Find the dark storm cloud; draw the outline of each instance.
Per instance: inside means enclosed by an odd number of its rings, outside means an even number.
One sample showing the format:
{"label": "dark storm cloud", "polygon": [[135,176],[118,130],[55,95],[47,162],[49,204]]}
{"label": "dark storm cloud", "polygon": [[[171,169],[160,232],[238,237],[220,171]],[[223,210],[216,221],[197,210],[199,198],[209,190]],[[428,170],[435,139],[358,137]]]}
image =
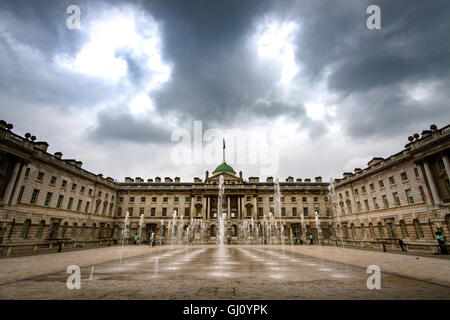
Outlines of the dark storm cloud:
{"label": "dark storm cloud", "polygon": [[128,113],[117,113],[110,109],[108,109],[99,113],[97,117],[99,123],[98,126],[89,133],[89,138],[90,138],[97,142],[112,142],[121,141],[141,143],[166,143],[170,142],[171,132],[163,123],[158,123],[152,122],[149,118],[139,117],[135,117]]}
{"label": "dark storm cloud", "polygon": [[[116,103],[122,93],[132,95],[139,90],[148,75],[144,62],[127,51],[116,52],[127,62],[129,87],[121,83],[112,85],[102,80],[79,75],[62,70],[55,64],[54,57],[62,52],[72,58],[88,40],[88,34],[66,29],[66,7],[71,4],[79,4],[82,10],[82,19],[95,19],[99,12],[125,4],[133,6],[155,18],[161,27],[163,59],[171,63],[173,67],[170,79],[160,90],[151,94],[158,113],[162,116],[176,114],[180,122],[203,119],[205,127],[247,125],[260,120],[269,120],[284,116],[314,134],[325,132],[325,124],[307,118],[302,94],[291,96],[289,101],[281,101],[282,93],[274,86],[279,79],[279,72],[272,64],[261,65],[255,62],[255,53],[249,52],[245,42],[254,31],[257,23],[266,15],[284,21],[295,21],[301,26],[296,41],[296,61],[303,70],[292,82],[307,81],[313,86],[320,81],[325,81],[327,89],[340,97],[336,104],[336,118],[326,120],[343,123],[344,132],[354,137],[370,137],[404,133],[402,128],[423,127],[435,118],[450,119],[449,96],[442,94],[421,102],[411,99],[404,87],[414,87],[419,82],[435,81],[442,84],[437,87],[442,90],[450,75],[450,48],[448,22],[450,18],[450,6],[448,0],[434,1],[281,1],[195,0],[185,1],[163,0],[122,2],[118,1],[68,1],[28,1],[26,6],[22,2],[9,1],[2,4],[0,43],[0,100],[4,109],[13,107],[15,102],[52,105],[56,107],[72,106],[81,107],[102,103]],[[151,139],[157,142],[169,141],[167,130],[135,118],[124,110],[128,107],[125,103],[117,113],[101,113],[97,115],[98,122],[89,136],[96,141],[107,141],[112,138],[146,143]],[[381,8],[382,30],[368,30],[366,26],[366,7],[377,3]],[[16,45],[10,39],[26,44],[28,50]],[[34,50],[42,56],[41,61],[33,56]]]}

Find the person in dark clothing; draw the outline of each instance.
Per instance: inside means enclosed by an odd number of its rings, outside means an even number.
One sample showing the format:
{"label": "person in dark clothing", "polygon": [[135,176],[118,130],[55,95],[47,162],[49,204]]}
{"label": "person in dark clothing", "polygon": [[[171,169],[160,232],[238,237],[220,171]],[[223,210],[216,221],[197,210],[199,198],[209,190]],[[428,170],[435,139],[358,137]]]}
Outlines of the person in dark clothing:
{"label": "person in dark clothing", "polygon": [[401,240],[403,239],[399,239],[398,243],[401,248],[402,251],[406,251],[405,245],[403,241]]}
{"label": "person in dark clothing", "polygon": [[436,238],[438,242],[440,249],[441,254],[448,254],[448,251],[446,247],[445,240],[441,231],[434,233],[436,234]]}

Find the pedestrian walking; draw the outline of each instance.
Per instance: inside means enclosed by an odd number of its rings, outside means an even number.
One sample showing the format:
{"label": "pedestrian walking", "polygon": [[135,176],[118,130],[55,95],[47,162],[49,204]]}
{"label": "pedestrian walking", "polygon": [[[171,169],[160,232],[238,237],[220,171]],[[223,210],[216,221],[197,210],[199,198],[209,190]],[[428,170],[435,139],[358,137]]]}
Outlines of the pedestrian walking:
{"label": "pedestrian walking", "polygon": [[402,251],[406,251],[405,245],[403,241],[401,240],[403,239],[399,239],[398,243],[401,248]]}
{"label": "pedestrian walking", "polygon": [[438,242],[441,254],[448,254],[448,251],[446,247],[445,240],[443,235],[441,231],[434,233],[436,234],[436,238]]}

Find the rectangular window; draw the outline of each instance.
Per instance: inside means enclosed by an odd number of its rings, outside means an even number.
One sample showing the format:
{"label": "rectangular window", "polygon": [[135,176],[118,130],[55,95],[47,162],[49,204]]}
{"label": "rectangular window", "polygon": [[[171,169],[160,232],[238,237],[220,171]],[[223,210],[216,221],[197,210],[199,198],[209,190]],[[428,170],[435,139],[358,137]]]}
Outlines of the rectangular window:
{"label": "rectangular window", "polygon": [[406,172],[402,172],[401,175],[402,182],[403,181],[407,181],[408,180],[407,173]]}
{"label": "rectangular window", "polygon": [[174,203],[179,203],[179,197],[174,197]]}
{"label": "rectangular window", "polygon": [[[303,209],[303,213],[304,217],[307,217],[309,213],[308,212],[308,207],[304,207]],[[295,209],[295,216],[296,214],[296,207]]]}
{"label": "rectangular window", "polygon": [[50,185],[54,185],[53,186],[56,184],[57,178],[56,176],[52,176],[50,180]]}
{"label": "rectangular window", "polygon": [[[318,197],[314,197],[313,199],[316,204],[318,201]],[[346,193],[348,194],[348,190]]]}
{"label": "rectangular window", "polygon": [[144,207],[140,207],[139,212],[140,215],[143,215],[144,213]]}
{"label": "rectangular window", "polygon": [[348,190],[346,191],[345,192],[346,197],[349,197],[349,193]]}
{"label": "rectangular window", "polygon": [[28,178],[29,176],[30,170],[29,166],[28,168],[26,168],[25,174],[25,178]]}
{"label": "rectangular window", "polygon": [[395,180],[394,176],[390,176],[392,177],[389,177],[389,181],[391,185],[395,184]]}
{"label": "rectangular window", "polygon": [[343,197],[342,198],[342,193],[339,193],[339,198],[342,199]]}
{"label": "rectangular window", "polygon": [[123,197],[119,197],[119,203],[123,203]]}
{"label": "rectangular window", "polygon": [[251,200],[251,196],[247,196],[246,199],[247,202],[250,202]]}
{"label": "rectangular window", "polygon": [[76,211],[80,211],[81,209],[82,204],[82,200],[80,199],[79,198],[77,206]]}
{"label": "rectangular window", "polygon": [[363,194],[367,193],[366,192],[366,190],[365,186],[361,186],[363,187],[361,189]]}
{"label": "rectangular window", "polygon": [[296,201],[296,197],[291,197],[291,202],[295,203]]}
{"label": "rectangular window", "polygon": [[72,189],[71,190],[75,192],[77,187],[77,184],[75,183],[72,184]]}
{"label": "rectangular window", "polygon": [[129,207],[128,210],[128,211],[130,218],[133,214],[133,207]]}
{"label": "rectangular window", "polygon": [[258,202],[263,202],[263,198],[262,197],[258,197]]}
{"label": "rectangular window", "polygon": [[130,203],[134,203],[135,199],[135,197],[130,197],[129,200]]}
{"label": "rectangular window", "polygon": [[141,197],[141,202],[146,202],[146,197]]}
{"label": "rectangular window", "polygon": [[375,196],[373,199],[373,202],[375,210],[379,209],[379,205],[378,204],[377,199]]}
{"label": "rectangular window", "polygon": [[61,188],[65,189],[66,188],[67,182],[68,181],[64,180],[62,182]]}
{"label": "rectangular window", "polygon": [[415,177],[419,177],[419,172],[417,167],[414,168]]}
{"label": "rectangular window", "polygon": [[383,180],[379,180],[379,186],[380,188],[384,188],[384,181]]}
{"label": "rectangular window", "polygon": [[401,205],[399,197],[397,192],[393,193],[394,202],[396,206],[400,206]]}
{"label": "rectangular window", "polygon": [[361,203],[359,200],[357,203],[357,209],[358,213],[360,213],[362,209],[361,204]]}
{"label": "rectangular window", "polygon": [[331,216],[331,209],[330,208],[326,208],[326,216]]}
{"label": "rectangular window", "polygon": [[48,192],[46,198],[44,205],[45,206],[49,206],[52,198],[52,193],[50,192]]}
{"label": "rectangular window", "polygon": [[263,208],[258,208],[258,216],[262,217],[264,213],[263,212]]}
{"label": "rectangular window", "polygon": [[372,182],[369,186],[371,191],[375,191],[375,188],[373,183]]}
{"label": "rectangular window", "polygon": [[252,209],[249,205],[247,208],[247,216],[250,217],[251,217],[252,213]]}
{"label": "rectangular window", "polygon": [[69,210],[71,210],[73,202],[73,198],[71,197],[70,196],[67,208]]}
{"label": "rectangular window", "polygon": [[37,180],[40,181],[42,181],[44,177],[44,172],[38,172]]}
{"label": "rectangular window", "polygon": [[197,202],[201,202],[202,198],[201,196],[197,196]]}
{"label": "rectangular window", "polygon": [[19,204],[22,200],[23,194],[25,191],[25,186],[21,186],[20,188],[19,195],[17,197],[17,201]]}
{"label": "rectangular window", "polygon": [[98,197],[101,198],[102,194],[102,191],[99,191],[98,193]]}
{"label": "rectangular window", "polygon": [[366,212],[369,211],[370,211],[369,203],[367,199],[364,200],[364,201]]}
{"label": "rectangular window", "polygon": [[82,186],[80,192],[81,193],[83,194],[85,191],[85,186]]}
{"label": "rectangular window", "polygon": [[307,197],[302,197],[302,202],[307,202]]}
{"label": "rectangular window", "polygon": [[163,203],[167,203],[168,201],[168,197],[163,197]]}
{"label": "rectangular window", "polygon": [[30,203],[32,204],[36,204],[38,199],[39,194],[39,190],[38,189],[34,189],[32,195]]}
{"label": "rectangular window", "polygon": [[155,216],[156,214],[156,209],[157,208],[153,207],[151,209],[151,216]]}
{"label": "rectangular window", "polygon": [[167,208],[162,208],[162,215],[163,217],[167,216]]}
{"label": "rectangular window", "polygon": [[93,189],[89,189],[88,194],[90,196],[92,196],[93,192]]}
{"label": "rectangular window", "polygon": [[190,208],[188,207],[186,207],[184,211],[185,211],[184,214],[185,217],[189,217],[190,215]]}
{"label": "rectangular window", "polygon": [[200,216],[201,214],[201,207],[196,207],[196,216]]}
{"label": "rectangular window", "polygon": [[360,194],[358,193],[358,189],[356,189],[358,188],[354,189],[355,196],[356,195]]}
{"label": "rectangular window", "polygon": [[121,216],[122,212],[122,208],[120,207],[118,207],[117,210],[117,216]]}
{"label": "rectangular window", "polygon": [[56,205],[57,208],[61,208],[64,197],[64,195],[59,195],[57,203],[57,207]]}
{"label": "rectangular window", "polygon": [[284,216],[286,215],[286,209],[287,208],[283,207],[281,209],[281,215]]}
{"label": "rectangular window", "polygon": [[85,212],[88,213],[90,205],[90,203],[91,202],[87,201],[85,207]]}
{"label": "rectangular window", "polygon": [[269,197],[269,202],[272,203],[273,203],[273,199],[275,199],[273,197]]}
{"label": "rectangular window", "polygon": [[389,203],[386,195],[382,195],[383,204],[385,209],[388,208],[389,208]]}
{"label": "rectangular window", "polygon": [[423,202],[426,203],[426,197],[422,186],[419,186],[419,189],[422,199]]}
{"label": "rectangular window", "polygon": [[414,204],[414,201],[411,190],[410,189],[406,189],[405,191],[406,195],[407,198],[409,203],[412,204]]}
{"label": "rectangular window", "polygon": [[[191,198],[190,196],[186,196],[185,198],[185,202],[188,203],[190,202]],[[156,196],[155,198],[155,203],[156,201]]]}

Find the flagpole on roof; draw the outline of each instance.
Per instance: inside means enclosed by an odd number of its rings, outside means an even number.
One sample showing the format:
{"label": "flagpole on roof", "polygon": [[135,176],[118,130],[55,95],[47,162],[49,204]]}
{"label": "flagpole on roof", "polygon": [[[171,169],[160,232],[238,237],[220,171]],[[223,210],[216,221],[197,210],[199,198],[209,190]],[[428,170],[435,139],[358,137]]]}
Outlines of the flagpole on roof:
{"label": "flagpole on roof", "polygon": [[223,163],[225,163],[225,141],[223,138]]}

